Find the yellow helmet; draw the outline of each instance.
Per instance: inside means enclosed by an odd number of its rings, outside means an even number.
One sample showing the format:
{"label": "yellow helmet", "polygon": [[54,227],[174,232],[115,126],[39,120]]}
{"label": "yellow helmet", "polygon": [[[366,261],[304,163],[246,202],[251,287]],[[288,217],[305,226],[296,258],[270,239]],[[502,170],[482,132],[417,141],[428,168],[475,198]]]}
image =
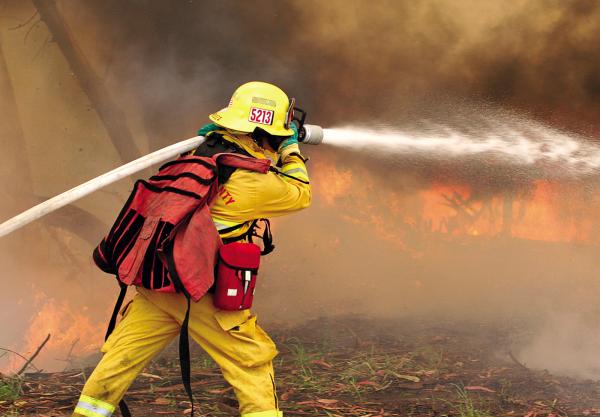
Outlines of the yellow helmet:
{"label": "yellow helmet", "polygon": [[290,136],[295,133],[290,127],[293,115],[295,100],[291,99],[277,86],[263,82],[253,81],[242,85],[236,89],[232,96],[228,106],[208,116],[216,124],[225,128],[242,132],[251,133],[258,127],[275,136]]}

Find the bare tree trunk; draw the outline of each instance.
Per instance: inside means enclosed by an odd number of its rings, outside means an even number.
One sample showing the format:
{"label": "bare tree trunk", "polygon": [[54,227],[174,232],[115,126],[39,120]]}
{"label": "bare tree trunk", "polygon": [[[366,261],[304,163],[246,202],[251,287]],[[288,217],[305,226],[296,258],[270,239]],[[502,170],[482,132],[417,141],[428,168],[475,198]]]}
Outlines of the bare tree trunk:
{"label": "bare tree trunk", "polygon": [[0,90],[2,94],[0,98],[0,148],[3,154],[0,163],[0,176],[3,184],[0,188],[0,216],[4,218],[20,208],[28,206],[33,199],[32,186],[30,171],[23,133],[18,113],[14,91],[2,48],[2,40],[0,36]]}
{"label": "bare tree trunk", "polygon": [[[0,161],[0,176],[3,184],[0,188],[0,221],[17,214],[20,210],[25,209],[46,199],[38,196],[34,193],[29,161],[26,149],[24,136],[18,112],[15,92],[11,81],[2,47],[2,39],[0,35],[0,90],[2,94],[0,100],[0,147],[2,154]],[[90,243],[90,245],[95,245],[107,228],[106,224],[93,214],[75,206],[70,206],[47,217],[44,221],[47,226],[61,227],[79,236]],[[28,241],[27,245],[32,245],[33,241]]]}
{"label": "bare tree trunk", "polygon": [[[36,200],[34,195],[29,160],[17,106],[16,98],[2,47],[2,39],[0,39],[0,178],[2,182],[0,189],[0,221],[3,221],[34,204]],[[19,295],[17,282],[22,282],[28,277],[35,273],[32,259],[37,259],[43,255],[43,249],[39,236],[35,236],[35,231],[30,228],[22,231],[17,235],[0,238],[0,265],[5,276],[18,278],[7,283],[4,289],[0,293],[0,305],[10,305]],[[11,328],[9,324],[7,331]]]}
{"label": "bare tree trunk", "polygon": [[73,72],[78,79],[82,88],[89,98],[99,117],[103,123],[110,139],[117,150],[123,161],[130,161],[140,156],[140,152],[135,143],[127,124],[125,116],[115,104],[99,78],[90,65],[85,56],[78,46],[68,26],[57,9],[54,0],[32,0],[35,7],[67,60]]}

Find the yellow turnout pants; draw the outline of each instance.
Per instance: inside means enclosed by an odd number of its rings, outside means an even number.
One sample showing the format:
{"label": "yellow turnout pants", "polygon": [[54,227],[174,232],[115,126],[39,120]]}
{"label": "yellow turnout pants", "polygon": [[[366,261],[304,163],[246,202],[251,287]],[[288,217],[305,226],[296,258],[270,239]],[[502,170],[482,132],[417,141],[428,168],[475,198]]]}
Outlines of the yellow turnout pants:
{"label": "yellow turnout pants", "polygon": [[[167,346],[179,333],[187,307],[187,300],[183,295],[163,293],[138,288],[138,292],[131,303],[126,307],[121,320],[102,348],[104,355],[85,385],[73,416],[100,417],[110,417],[132,382],[154,356]],[[275,390],[272,360],[277,354],[276,347],[265,331],[256,324],[256,318],[249,310],[237,311],[223,311],[213,307],[212,295],[208,294],[196,303],[191,303],[189,326],[189,334],[219,365],[224,377],[233,387],[238,400],[242,417],[280,417]]]}

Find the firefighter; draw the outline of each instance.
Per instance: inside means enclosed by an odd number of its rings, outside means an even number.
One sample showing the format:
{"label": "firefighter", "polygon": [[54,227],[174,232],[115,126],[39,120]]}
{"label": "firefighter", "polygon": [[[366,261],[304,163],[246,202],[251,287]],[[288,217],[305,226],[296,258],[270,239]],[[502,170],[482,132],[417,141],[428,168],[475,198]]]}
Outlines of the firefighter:
{"label": "firefighter", "polygon": [[[239,87],[233,94],[229,106],[208,116],[213,123],[202,128],[199,133],[209,138],[214,135],[222,142],[219,146],[231,146],[240,152],[258,158],[267,158],[279,164],[281,174],[272,171],[266,174],[240,169],[228,173],[229,177],[211,206],[211,214],[215,225],[225,242],[248,236],[255,220],[288,214],[310,206],[311,191],[304,159],[299,149],[297,130],[291,120],[295,102],[276,86],[262,82],[250,82]],[[158,292],[137,286],[137,294],[123,310],[120,322],[102,347],[103,357],[87,381],[73,415],[92,417],[107,417],[112,415],[131,383],[147,364],[177,336],[186,313],[187,301],[183,294]],[[275,344],[257,323],[256,317],[250,310],[232,311],[218,310],[213,304],[210,291],[190,307],[189,334],[218,364],[225,379],[234,388],[242,417],[281,417],[276,394],[272,360],[277,354]],[[203,151],[202,146],[195,152],[201,155]]]}

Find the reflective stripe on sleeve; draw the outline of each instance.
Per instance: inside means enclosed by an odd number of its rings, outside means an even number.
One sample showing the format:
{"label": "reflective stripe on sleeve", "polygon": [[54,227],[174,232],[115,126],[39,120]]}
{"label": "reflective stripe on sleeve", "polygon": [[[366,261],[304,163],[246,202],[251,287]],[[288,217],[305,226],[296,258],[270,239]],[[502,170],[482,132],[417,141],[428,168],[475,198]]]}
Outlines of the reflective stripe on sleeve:
{"label": "reflective stripe on sleeve", "polygon": [[288,175],[290,175],[296,173],[302,173],[303,175],[308,176],[308,175],[305,169],[301,168],[292,168],[294,169],[287,170],[283,170],[282,172]]}
{"label": "reflective stripe on sleeve", "polygon": [[115,406],[100,400],[95,399],[91,397],[82,394],[74,411],[75,413],[83,415],[87,417],[111,417],[115,409]]}

